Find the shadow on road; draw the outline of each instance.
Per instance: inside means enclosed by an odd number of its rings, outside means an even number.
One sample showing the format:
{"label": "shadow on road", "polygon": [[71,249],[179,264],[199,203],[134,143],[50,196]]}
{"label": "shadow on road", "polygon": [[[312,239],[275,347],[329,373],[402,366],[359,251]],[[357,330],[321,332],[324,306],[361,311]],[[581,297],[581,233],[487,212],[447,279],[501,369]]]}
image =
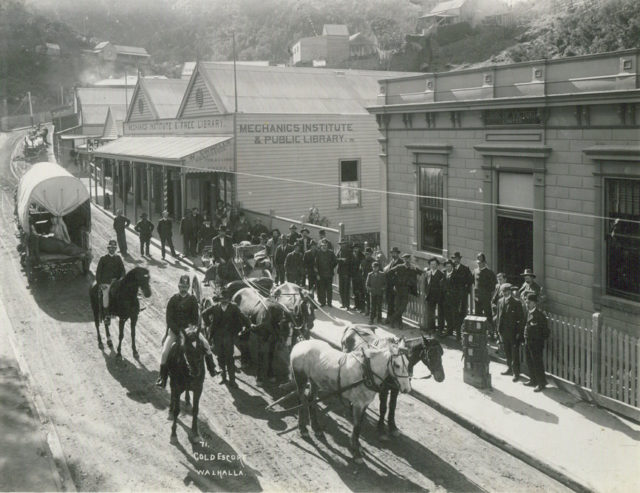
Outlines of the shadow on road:
{"label": "shadow on road", "polygon": [[89,291],[92,281],[92,276],[64,276],[66,277],[54,280],[43,279],[30,284],[31,294],[41,310],[53,319],[64,322],[85,323],[94,321],[89,299]]}
{"label": "shadow on road", "polygon": [[493,389],[482,392],[487,395],[495,402],[503,407],[511,410],[521,415],[526,416],[532,419],[553,424],[559,424],[559,419],[556,415],[545,410],[536,407],[515,397],[506,394],[496,388],[491,388]]}
{"label": "shadow on road", "polygon": [[155,383],[158,376],[158,372],[148,370],[141,362],[137,361],[138,366],[130,361],[123,355],[122,359],[117,358],[114,351],[106,348],[102,353],[105,363],[107,369],[113,378],[119,382],[121,386],[127,390],[127,396],[136,402],[144,404],[148,403],[152,404],[155,408],[161,410],[168,409],[170,401],[169,393],[156,388]]}

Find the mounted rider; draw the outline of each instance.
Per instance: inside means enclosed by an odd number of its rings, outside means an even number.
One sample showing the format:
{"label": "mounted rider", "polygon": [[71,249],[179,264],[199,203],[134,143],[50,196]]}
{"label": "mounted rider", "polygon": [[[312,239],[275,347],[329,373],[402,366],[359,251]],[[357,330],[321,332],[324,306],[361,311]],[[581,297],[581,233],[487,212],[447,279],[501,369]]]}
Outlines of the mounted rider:
{"label": "mounted rider", "polygon": [[[178,286],[179,292],[171,297],[167,305],[166,316],[167,331],[163,339],[163,347],[161,359],[160,372],[156,385],[165,388],[168,376],[168,370],[167,363],[170,351],[174,343],[179,340],[181,345],[185,343],[185,330],[189,327],[197,326],[199,322],[199,305],[195,296],[189,293],[190,283],[190,279],[188,275],[181,275]],[[198,333],[199,341],[205,351],[205,359],[209,373],[212,377],[216,375],[215,366],[211,349],[209,344],[204,335]]]}
{"label": "mounted rider", "polygon": [[106,323],[110,323],[109,300],[109,292],[113,281],[122,278],[125,274],[125,268],[122,258],[116,253],[117,247],[117,241],[112,239],[107,244],[108,253],[102,256],[99,261],[96,271],[96,281],[102,294],[102,309],[103,317]]}

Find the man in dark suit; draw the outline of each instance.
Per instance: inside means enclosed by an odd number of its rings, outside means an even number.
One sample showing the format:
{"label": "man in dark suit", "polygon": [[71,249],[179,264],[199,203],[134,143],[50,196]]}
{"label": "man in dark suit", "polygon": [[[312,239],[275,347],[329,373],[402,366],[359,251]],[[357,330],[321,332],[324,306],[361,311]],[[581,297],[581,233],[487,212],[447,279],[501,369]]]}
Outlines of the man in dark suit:
{"label": "man in dark suit", "polygon": [[445,335],[453,335],[453,334],[457,319],[456,312],[458,305],[458,297],[453,282],[453,262],[448,258],[444,263],[445,272],[443,273],[442,286],[442,300],[444,318],[445,320],[447,329]]}
{"label": "man in dark suit", "polygon": [[303,254],[309,250],[311,246],[314,242],[312,238],[309,235],[310,232],[308,228],[304,227],[301,230],[301,235],[302,235],[299,239],[302,243],[302,254]]}
{"label": "man in dark suit", "polygon": [[334,251],[334,248],[332,243],[326,237],[326,231],[322,229],[321,229],[318,234],[319,234],[319,243],[323,241],[324,239],[327,243],[328,247],[329,250]]}
{"label": "man in dark suit", "polygon": [[519,347],[523,337],[524,316],[523,315],[520,302],[513,297],[511,292],[512,284],[506,283],[501,286],[502,298],[498,301],[497,308],[496,327],[504,346],[508,369],[501,374],[506,375],[513,375],[513,382],[519,381],[520,376],[520,366]]}
{"label": "man in dark suit", "polygon": [[191,212],[187,210],[180,224],[180,233],[183,237],[183,248],[185,256],[193,256],[196,254],[196,250],[198,230],[198,222],[196,213]]}
{"label": "man in dark suit", "polygon": [[493,326],[493,320],[491,302],[491,298],[494,292],[497,278],[494,272],[487,267],[485,253],[478,253],[477,257],[477,268],[473,271],[475,288],[474,293],[475,308],[474,313],[477,316],[483,316],[487,318],[491,338],[495,338],[495,329]]}
{"label": "man in dark suit", "polygon": [[400,251],[397,247],[393,247],[390,252],[391,258],[382,271],[386,274],[386,278],[387,316],[386,323],[388,324],[392,323],[395,306],[395,278],[393,274],[387,274],[390,270],[403,263],[403,261],[400,257]]}
{"label": "man in dark suit", "polygon": [[302,250],[302,246],[300,242],[297,242],[294,246],[294,250],[287,254],[285,261],[285,273],[287,282],[291,282],[304,287],[304,272],[305,274]]}
{"label": "man in dark suit", "polygon": [[127,227],[131,224],[130,220],[122,214],[122,210],[116,210],[116,216],[113,222],[113,227],[116,233],[117,242],[120,253],[124,256],[128,256],[128,251],[126,239],[126,235],[125,231]]}
{"label": "man in dark suit", "polygon": [[442,301],[443,301],[443,284],[444,275],[439,269],[439,260],[434,257],[429,260],[429,268],[425,270],[423,292],[425,296],[426,308],[426,330],[430,332],[436,330],[436,308],[438,315],[437,331],[442,331],[444,326],[444,317]]}
{"label": "man in dark suit", "polygon": [[160,238],[161,244],[161,251],[162,259],[165,259],[165,247],[169,245],[172,256],[176,257],[176,253],[174,247],[172,239],[172,223],[169,217],[169,213],[165,210],[162,214],[162,219],[159,220],[157,227],[157,231]]}
{"label": "man in dark suit", "polygon": [[456,331],[456,336],[459,341],[461,338],[461,328],[468,311],[468,296],[471,290],[473,283],[473,275],[468,267],[461,263],[461,256],[459,252],[455,252],[451,259],[453,263],[452,283],[453,291],[455,298],[455,317],[454,327]]}
{"label": "man in dark suit", "polygon": [[349,243],[345,240],[339,240],[340,247],[337,254],[339,283],[339,290],[342,306],[341,308],[350,309],[350,289],[352,273],[353,253]]}
{"label": "man in dark suit", "polygon": [[527,297],[527,307],[528,311],[527,318],[524,330],[525,350],[525,354],[530,376],[530,381],[524,385],[535,387],[534,391],[537,392],[543,391],[547,384],[545,372],[543,355],[545,340],[549,337],[550,333],[546,316],[537,308],[538,300],[538,295],[531,293]]}
{"label": "man in dark suit", "polygon": [[334,270],[337,264],[337,260],[335,254],[332,249],[329,249],[327,240],[322,240],[320,243],[320,249],[316,256],[316,267],[318,275],[318,300],[321,306],[329,305],[327,306],[332,307],[332,297],[333,291],[332,282],[334,274]]}
{"label": "man in dark suit", "polygon": [[205,277],[206,281],[213,279],[213,272],[217,272],[218,279],[223,285],[234,279],[232,259],[234,255],[234,251],[231,237],[227,235],[227,228],[224,224],[219,227],[219,234],[213,238],[211,245],[212,247],[212,264]]}

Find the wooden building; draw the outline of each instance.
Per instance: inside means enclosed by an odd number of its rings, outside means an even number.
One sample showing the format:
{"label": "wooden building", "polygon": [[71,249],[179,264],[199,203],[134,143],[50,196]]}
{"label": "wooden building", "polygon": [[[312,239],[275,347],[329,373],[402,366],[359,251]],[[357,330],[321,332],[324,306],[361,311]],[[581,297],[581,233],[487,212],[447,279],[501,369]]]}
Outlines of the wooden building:
{"label": "wooden building", "polygon": [[[375,118],[367,112],[366,107],[376,102],[379,78],[407,74],[369,71],[342,71],[284,67],[237,66],[235,83],[233,65],[201,61],[193,72],[175,117],[150,112],[151,104],[141,84],[136,90],[124,127],[124,137],[97,150],[96,156],[115,162],[151,167],[156,171],[163,191],[156,209],[168,208],[176,218],[186,209],[195,206],[212,215],[218,199],[239,208],[265,213],[272,211],[298,219],[314,205],[333,227],[345,222],[349,234],[377,235],[379,231],[379,195],[359,188],[375,190],[380,186],[380,171],[377,143],[380,136]],[[175,152],[167,154],[169,147]]]}
{"label": "wooden building", "polygon": [[423,263],[432,256],[444,258],[459,250],[465,262],[473,267],[477,252],[484,252],[493,271],[503,271],[519,285],[523,269],[532,267],[547,293],[546,308],[560,315],[588,318],[599,311],[611,326],[633,334],[640,334],[640,94],[638,74],[640,50],[620,52],[397,78],[381,81],[379,102],[368,109],[376,116],[382,132],[381,151],[384,178],[382,184],[388,194],[381,206],[383,250],[395,246],[415,254]]}

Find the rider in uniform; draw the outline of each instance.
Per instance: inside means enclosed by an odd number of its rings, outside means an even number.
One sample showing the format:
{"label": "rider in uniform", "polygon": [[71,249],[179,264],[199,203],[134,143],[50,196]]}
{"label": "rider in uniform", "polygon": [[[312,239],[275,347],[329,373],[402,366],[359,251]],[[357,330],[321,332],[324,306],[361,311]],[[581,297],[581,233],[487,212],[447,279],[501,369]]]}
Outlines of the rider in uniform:
{"label": "rider in uniform", "polygon": [[116,254],[117,244],[116,240],[111,239],[108,243],[108,253],[100,258],[96,271],[96,281],[102,293],[102,300],[103,318],[108,324],[110,320],[109,305],[109,293],[110,287],[113,281],[124,276],[125,272],[124,264],[120,255]]}
{"label": "rider in uniform", "polygon": [[[161,359],[160,375],[155,385],[165,388],[168,375],[167,362],[172,345],[179,339],[184,343],[184,330],[190,326],[197,326],[199,321],[199,307],[197,299],[194,295],[189,293],[190,283],[189,275],[181,275],[178,286],[179,292],[171,297],[167,305],[166,314],[167,333],[165,335]],[[215,376],[216,374],[214,360],[209,343],[203,335],[199,332],[199,339],[206,353],[205,359],[210,375]]]}

